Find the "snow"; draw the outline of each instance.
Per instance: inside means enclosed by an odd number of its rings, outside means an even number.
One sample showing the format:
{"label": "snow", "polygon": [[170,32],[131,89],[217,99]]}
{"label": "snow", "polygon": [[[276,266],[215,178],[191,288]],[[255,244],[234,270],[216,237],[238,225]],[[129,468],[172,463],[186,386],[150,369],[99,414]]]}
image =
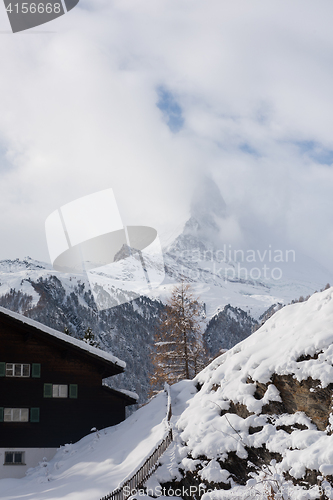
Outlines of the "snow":
{"label": "snow", "polygon": [[[86,276],[81,274],[59,273],[52,268],[51,264],[38,261],[28,257],[22,260],[17,259],[13,260],[4,260],[0,261],[0,296],[4,295],[8,293],[13,289],[32,296],[32,300],[31,307],[35,307],[40,299],[40,295],[36,291],[31,283],[37,283],[39,279],[46,280],[51,278],[49,277],[55,276],[60,280],[63,287],[66,292],[66,295],[70,295],[75,289],[77,285],[84,284],[86,290],[89,289],[89,282]],[[88,306],[83,297],[79,294],[76,295],[81,306],[87,308]]]}
{"label": "snow", "polygon": [[[116,487],[134,472],[166,434],[168,427],[166,419],[167,403],[172,401],[172,425],[175,439],[161,459],[161,465],[149,481],[150,486],[181,478],[179,470],[194,472],[200,464],[200,476],[203,481],[231,483],[232,489],[204,493],[202,500],[224,500],[237,497],[244,500],[252,494],[268,495],[270,486],[278,492],[287,487],[290,500],[301,500],[319,498],[318,486],[309,487],[305,490],[283,479],[283,473],[287,472],[296,479],[303,478],[307,469],[317,470],[324,476],[333,474],[333,436],[328,429],[320,432],[305,413],[274,415],[260,414],[263,405],[280,399],[278,388],[270,382],[272,374],[292,375],[300,381],[311,377],[317,380],[318,386],[324,387],[333,382],[333,288],[313,295],[308,301],[285,307],[272,316],[263,326],[248,338],[215,360],[193,380],[180,382],[159,395],[118,426],[95,432],[75,444],[62,447],[51,461],[36,468],[23,480],[0,480],[0,498],[4,500],[22,500],[27,497],[36,500],[98,500]],[[231,451],[244,460],[248,457],[247,448],[255,449],[264,446],[271,452],[281,453],[282,461],[277,464],[273,462],[251,476],[246,486],[236,485],[222,465]],[[245,405],[252,414],[246,418],[228,412],[231,401]],[[254,397],[255,381],[268,385],[265,395],[259,400]],[[299,356],[309,354],[317,359],[298,361]],[[250,428],[257,428],[257,432],[249,434]],[[290,426],[289,434],[281,426]],[[333,489],[326,497],[333,498]],[[222,417],[220,411],[227,411]]]}
{"label": "snow", "polygon": [[117,389],[117,392],[119,392],[130,397],[135,400],[138,400],[139,398],[138,394],[132,391],[131,391],[124,389]]}
{"label": "snow", "polygon": [[[273,279],[269,272],[266,279],[263,275],[257,279],[251,279],[251,270],[263,267],[263,261],[250,262],[242,262],[219,260],[216,256],[218,251],[213,252],[211,257],[208,249],[208,261],[202,250],[194,261],[192,257],[198,253],[201,240],[194,239],[193,245],[181,247],[175,252],[165,253],[165,260],[168,276],[160,289],[152,292],[156,298],[160,292],[162,299],[165,292],[176,280],[180,281],[181,275],[188,277],[194,288],[195,292],[207,305],[207,316],[211,318],[217,308],[230,304],[234,307],[239,307],[248,312],[256,319],[273,304],[278,303],[286,304],[302,295],[306,296],[323,287],[328,281],[332,282],[332,275],[330,271],[324,269],[316,262],[298,252],[295,255],[295,260],[283,261],[278,263],[266,258],[264,262],[272,271],[274,267],[281,271],[281,279]],[[227,270],[233,268],[237,270],[239,265],[248,278],[244,279],[236,275],[234,279],[225,278]]]}
{"label": "snow", "polygon": [[208,465],[205,466],[199,473],[200,477],[203,479],[209,481],[207,482],[219,483],[224,482],[222,483],[227,483],[230,476],[230,474],[227,470],[221,469],[221,467],[219,463],[215,460],[211,460]]}
{"label": "snow", "polygon": [[[321,382],[322,387],[326,387],[329,383],[333,382],[333,288],[326,291],[315,294],[306,302],[294,304],[284,308],[273,315],[260,329],[209,365],[198,377],[198,381],[204,382],[211,373],[213,383],[218,383],[223,379],[225,393],[232,395],[234,390],[238,397],[238,402],[244,403],[252,401],[251,390],[251,384],[245,384],[246,378],[251,377],[251,379],[263,383],[267,383],[274,372],[281,375],[294,374],[298,381],[311,377]],[[318,358],[305,361],[297,361],[301,355],[312,355],[319,353]]]}
{"label": "snow", "polygon": [[[319,431],[306,415],[301,412],[281,416],[260,415],[263,406],[270,401],[281,401],[277,388],[270,381],[272,374],[293,375],[298,381],[305,380],[310,377],[318,381],[319,386],[324,387],[333,382],[333,287],[323,292],[314,294],[308,301],[288,306],[274,314],[258,331],[215,360],[196,377],[193,382],[202,386],[199,392],[193,396],[184,412],[180,416],[176,425],[184,451],[179,450],[179,457],[183,453],[195,460],[203,456],[212,461],[219,459],[222,463],[227,457],[229,452],[234,451],[239,458],[247,458],[246,447],[258,448],[265,445],[268,450],[282,454],[281,468],[296,478],[303,477],[306,469],[315,469],[327,473],[333,469],[325,466],[333,463],[333,436],[325,431]],[[229,409],[230,401],[242,404],[253,414],[245,419],[233,413],[227,413],[221,417],[221,411]],[[255,399],[254,394],[256,387],[254,381],[269,385],[262,399]],[[301,424],[307,428],[303,430],[296,428],[289,434],[277,426]],[[300,355],[318,355],[317,359],[298,361]],[[183,470],[191,470],[193,464],[188,461],[182,461]],[[249,427],[263,427],[260,431],[249,435]]]}
{"label": "snow", "polygon": [[323,475],[324,476],[333,475],[333,464],[324,464],[320,466],[320,471]]}
{"label": "snow", "polygon": [[[167,273],[163,284],[151,290],[142,290],[142,268],[141,263],[135,260],[128,267],[124,260],[118,261],[112,271],[116,281],[121,282],[117,278],[123,277],[123,290],[120,294],[107,277],[99,272],[98,279],[110,295],[107,303],[113,306],[126,300],[130,301],[140,295],[146,295],[153,299],[165,302],[170,295],[171,289],[181,280],[182,276],[187,276],[193,288],[194,295],[198,296],[206,305],[207,319],[212,318],[218,309],[223,309],[225,305],[230,304],[234,307],[239,307],[256,319],[271,306],[276,303],[287,304],[301,295],[306,296],[326,285],[327,281],[332,282],[333,278],[332,274],[310,259],[297,252],[295,261],[278,263],[278,267],[283,271],[281,279],[240,279],[230,280],[224,278],[224,270],[229,267],[237,267],[238,263],[212,260],[191,259],[191,252],[196,252],[196,246],[189,250],[188,258],[181,258],[182,250],[177,254],[164,253],[164,257]],[[40,297],[28,281],[35,283],[41,278],[46,280],[55,275],[60,281],[68,296],[76,287],[80,283],[85,285],[85,290],[92,289],[86,275],[63,273],[53,270],[50,264],[44,263],[27,258],[21,261],[19,259],[0,261],[0,295],[4,295],[12,289],[19,290],[33,297],[32,306],[36,305]],[[241,267],[250,271],[253,266],[262,266],[262,261],[252,263],[242,262]],[[89,307],[81,294],[77,294],[81,307]],[[272,268],[273,263],[265,262]]]}
{"label": "snow", "polygon": [[[164,438],[169,431],[169,424],[167,420],[168,405],[172,399],[173,418],[174,423],[197,391],[191,381],[182,381],[159,394],[146,405],[138,410],[123,422],[113,427],[95,431],[74,444],[67,444],[61,447],[50,462],[41,462],[39,466],[30,470],[24,479],[6,479],[0,480],[0,500],[25,500],[29,498],[36,500],[99,500],[118,487],[134,473]],[[150,488],[161,488],[155,474],[147,483]],[[178,464],[174,460],[174,468],[168,463],[166,471],[173,476],[176,471]],[[173,456],[174,442],[165,453]],[[140,498],[145,499],[151,498],[140,493]],[[159,494],[160,500],[164,500],[166,496]],[[160,461],[166,460],[163,455]]]}
{"label": "snow", "polygon": [[53,329],[35,321],[27,317],[14,312],[4,308],[0,306],[0,312],[6,315],[18,320],[23,323],[31,326],[35,328],[61,340],[69,344],[74,345],[87,352],[101,359],[111,362],[116,365],[125,369],[126,367],[126,363],[115,356],[111,354],[89,345],[81,340],[74,338],[66,334]]}

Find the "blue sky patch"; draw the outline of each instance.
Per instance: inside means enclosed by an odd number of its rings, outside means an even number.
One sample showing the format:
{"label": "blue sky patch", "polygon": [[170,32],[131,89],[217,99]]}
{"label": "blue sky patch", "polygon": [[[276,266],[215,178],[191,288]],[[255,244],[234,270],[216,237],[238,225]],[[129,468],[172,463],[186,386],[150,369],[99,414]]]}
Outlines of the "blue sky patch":
{"label": "blue sky patch", "polygon": [[255,156],[260,156],[258,152],[258,151],[253,148],[248,144],[246,143],[244,143],[240,145],[239,148],[242,152]]}
{"label": "blue sky patch", "polygon": [[300,141],[296,143],[300,149],[302,153],[307,155],[311,159],[320,164],[327,165],[333,165],[333,150],[325,148],[321,144],[314,141]]}
{"label": "blue sky patch", "polygon": [[164,87],[159,87],[157,91],[158,95],[158,99],[157,106],[162,112],[165,120],[169,128],[172,132],[176,133],[180,131],[184,124],[184,120],[181,107],[178,103],[173,94]]}

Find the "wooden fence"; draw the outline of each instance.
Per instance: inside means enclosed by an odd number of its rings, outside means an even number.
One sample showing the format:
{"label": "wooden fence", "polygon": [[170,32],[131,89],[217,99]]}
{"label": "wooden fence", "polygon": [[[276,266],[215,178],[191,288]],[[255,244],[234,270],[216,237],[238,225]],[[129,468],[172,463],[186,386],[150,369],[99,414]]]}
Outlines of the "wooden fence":
{"label": "wooden fence", "polygon": [[159,464],[159,459],[172,442],[172,430],[169,423],[172,415],[171,406],[170,388],[166,383],[165,390],[168,400],[166,420],[168,427],[168,432],[167,434],[154,449],[141,466],[132,474],[130,478],[124,480],[119,487],[109,494],[103,497],[101,500],[125,500],[131,495],[133,490],[136,491],[146,482],[156,469]]}

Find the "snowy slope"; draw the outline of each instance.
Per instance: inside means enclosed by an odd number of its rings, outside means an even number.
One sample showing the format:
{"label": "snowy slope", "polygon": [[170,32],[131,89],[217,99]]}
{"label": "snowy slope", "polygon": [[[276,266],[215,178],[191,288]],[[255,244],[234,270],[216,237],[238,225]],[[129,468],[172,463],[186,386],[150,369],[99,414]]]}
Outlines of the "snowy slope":
{"label": "snowy slope", "polygon": [[[285,307],[274,315],[255,333],[215,360],[194,379],[193,384],[199,384],[200,388],[178,420],[180,466],[186,471],[198,470],[199,477],[208,481],[215,481],[217,477],[223,482],[232,484],[228,470],[228,457],[233,451],[240,460],[248,458],[248,449],[259,449],[263,447],[271,453],[281,454],[281,462],[276,467],[280,474],[287,473],[298,481],[311,471],[317,471],[317,475],[333,473],[333,416],[330,412],[330,398],[327,413],[327,426],[319,430],[312,419],[303,411],[279,414],[267,410],[270,404],[283,402],[278,389],[272,382],[272,377],[291,376],[290,384],[294,384],[295,397],[308,386],[297,385],[297,381],[312,383],[308,392],[301,395],[303,407],[307,409],[306,398],[319,397],[325,389],[332,391],[333,375],[333,287],[323,292],[315,294],[307,301]],[[262,384],[263,397],[257,395],[258,385]],[[214,498],[229,498],[229,494],[224,493]],[[333,488],[328,498],[333,498]],[[311,400],[307,406],[311,411]],[[318,416],[314,407],[314,417]],[[311,498],[295,496],[291,498]],[[257,430],[249,433],[250,428]],[[232,410],[231,405],[239,410]],[[208,457],[205,462],[201,457]]]}
{"label": "snowy slope", "polygon": [[[27,256],[24,260],[14,259],[16,260],[4,260],[0,261],[0,296],[4,295],[12,289],[19,290],[23,293],[32,296],[31,307],[35,306],[38,302],[40,298],[32,283],[34,283],[41,279],[46,279],[51,276],[56,276],[60,278],[67,295],[73,292],[75,288],[83,283],[88,287],[88,279],[83,275],[79,275],[60,273],[54,270],[50,264],[34,260]],[[82,306],[87,307],[87,303],[82,300],[82,298],[78,297]]]}
{"label": "snowy slope", "polygon": [[[161,393],[145,406],[141,408],[123,422],[115,426],[95,432],[74,444],[67,444],[60,448],[54,457],[50,462],[43,462],[35,468],[30,470],[24,479],[6,479],[0,480],[0,500],[25,500],[29,498],[36,500],[99,500],[115,489],[140,466],[165,436],[169,429],[166,417],[167,409],[167,398],[165,393]],[[173,421],[177,419],[187,406],[189,401],[196,392],[192,382],[183,380],[171,388],[171,396],[174,417]]]}
{"label": "snowy slope", "polygon": [[[305,297],[324,288],[327,283],[333,283],[333,273],[324,268],[312,259],[297,253],[297,261],[279,264],[282,274],[281,279],[275,280],[270,277],[257,279],[242,279],[244,272],[234,279],[225,278],[224,271],[220,272],[221,264],[217,262],[207,262],[203,260],[196,262],[184,258],[180,260],[179,256],[170,254],[167,250],[164,256],[166,268],[166,277],[161,286],[146,294],[150,297],[165,302],[170,295],[173,287],[183,279],[191,284],[194,295],[199,297],[206,305],[206,311],[208,319],[212,318],[220,309],[229,304],[234,307],[238,307],[245,311],[257,320],[270,307],[274,304],[287,304],[301,296]],[[256,263],[253,267],[248,263],[229,262],[226,267],[222,265],[222,269],[246,269],[249,277],[251,270],[260,264]],[[266,263],[260,263],[261,269]]]}
{"label": "snowy slope", "polygon": [[[211,239],[201,240],[196,231],[190,238],[184,236],[187,230],[185,225],[184,232],[173,245],[166,249],[165,257],[166,271],[166,279],[159,289],[152,292],[150,296],[163,297],[168,295],[174,283],[184,278],[191,283],[195,292],[207,305],[207,314],[210,319],[217,309],[229,304],[235,307],[239,307],[256,319],[273,304],[279,303],[286,304],[301,296],[305,297],[323,288],[328,283],[333,283],[333,274],[315,261],[299,252],[286,249],[278,250],[268,245],[262,250],[257,249],[253,255],[250,250],[240,250],[230,249],[231,257],[238,256],[240,260],[229,260],[229,247],[224,245],[216,246]],[[274,258],[282,258],[283,262],[275,262]],[[246,260],[256,259],[252,262]]]}

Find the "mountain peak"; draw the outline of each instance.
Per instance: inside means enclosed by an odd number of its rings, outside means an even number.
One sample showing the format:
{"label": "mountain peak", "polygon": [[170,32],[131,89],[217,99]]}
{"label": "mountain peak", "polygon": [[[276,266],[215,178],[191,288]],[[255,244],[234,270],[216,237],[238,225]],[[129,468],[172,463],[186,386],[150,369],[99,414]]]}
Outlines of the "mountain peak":
{"label": "mountain peak", "polygon": [[226,204],[216,183],[209,177],[205,177],[195,191],[192,199],[190,212],[191,217],[185,224],[183,231],[170,246],[168,250],[173,253],[201,248],[202,249],[213,248],[219,243],[220,237],[220,226],[219,222],[226,218]]}
{"label": "mountain peak", "polygon": [[213,215],[220,218],[224,218],[226,215],[226,205],[219,188],[213,180],[212,178],[206,176],[195,191],[191,204],[191,217],[199,220],[208,215],[212,216]]}

